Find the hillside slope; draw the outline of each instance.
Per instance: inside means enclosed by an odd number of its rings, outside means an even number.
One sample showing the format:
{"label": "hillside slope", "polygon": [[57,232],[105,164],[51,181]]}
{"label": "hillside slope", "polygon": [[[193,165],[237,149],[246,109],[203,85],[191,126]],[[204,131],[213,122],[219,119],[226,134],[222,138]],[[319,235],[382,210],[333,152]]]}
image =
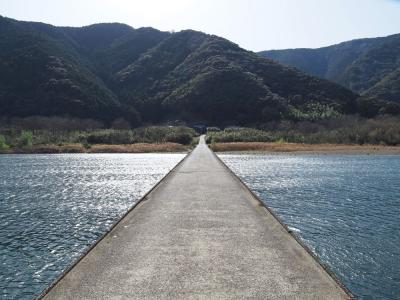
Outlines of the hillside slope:
{"label": "hillside slope", "polygon": [[[115,118],[125,112],[117,97],[88,67],[89,63],[69,46],[44,31],[39,31],[31,28],[28,23],[20,22],[0,17],[0,101],[1,115],[10,116],[53,115],[67,115],[76,117],[95,118],[107,120]],[[57,28],[47,25],[41,24],[41,27],[57,32]]]}
{"label": "hillside slope", "polygon": [[376,97],[395,102],[400,103],[400,34],[379,38],[363,39],[346,42],[336,45],[315,49],[295,49],[264,51],[259,53],[261,56],[269,58],[289,66],[293,66],[309,74],[334,81],[352,90],[357,93],[371,97]]}
{"label": "hillside slope", "polygon": [[[359,95],[337,84],[305,74],[295,68],[287,67],[243,49],[225,39],[190,30],[174,33],[162,32],[152,28],[135,29],[121,23],[99,24],[78,28],[57,27],[42,23],[24,22],[0,17],[0,117],[22,117],[34,115],[78,117],[99,119],[109,124],[114,120],[122,117],[134,126],[146,122],[160,122],[174,120],[181,120],[189,122],[204,122],[217,125],[252,125],[280,119],[303,120],[323,119],[342,114],[363,113],[369,102],[360,101]],[[386,85],[396,81],[397,77],[379,81],[380,93],[384,93]],[[377,113],[382,107],[375,104],[372,114]]]}
{"label": "hillside slope", "polygon": [[[128,101],[137,107],[148,118],[153,120],[156,115],[159,119],[164,116],[203,121],[220,124],[236,123],[247,124],[253,122],[263,122],[292,116],[298,110],[304,112],[309,111],[312,104],[318,104],[323,108],[331,108],[342,113],[352,113],[356,111],[356,101],[357,95],[333,83],[307,75],[293,68],[285,67],[270,60],[264,59],[253,53],[242,49],[236,45],[222,38],[189,30],[173,34],[156,47],[148,51],[136,61],[115,75],[116,82]],[[163,116],[156,112],[161,106],[163,110]]]}

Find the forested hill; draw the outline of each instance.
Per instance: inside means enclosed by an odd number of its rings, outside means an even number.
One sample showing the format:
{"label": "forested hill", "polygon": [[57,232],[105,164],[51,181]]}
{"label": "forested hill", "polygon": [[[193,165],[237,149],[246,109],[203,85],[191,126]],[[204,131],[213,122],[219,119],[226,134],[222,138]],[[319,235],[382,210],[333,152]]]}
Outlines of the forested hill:
{"label": "forested hill", "polygon": [[[189,30],[176,33],[162,32],[152,28],[135,29],[123,24],[97,24],[81,28],[57,27],[41,23],[23,22],[0,17],[0,117],[22,117],[35,115],[50,116],[61,116],[98,119],[108,123],[122,117],[134,126],[144,123],[177,120],[192,122],[205,122],[216,125],[233,124],[256,124],[278,119],[313,119],[326,118],[340,114],[365,113],[365,99],[360,99],[358,95],[337,84],[305,74],[293,68],[284,66],[241,48],[223,38]],[[390,107],[383,103],[376,104],[372,114],[383,113]]]}
{"label": "forested hill", "polygon": [[295,49],[264,51],[259,53],[262,57],[267,57],[286,65],[293,66],[303,71],[316,76],[334,81],[358,93],[371,97],[375,97],[390,101],[400,103],[400,33],[386,37],[355,40],[327,47],[315,49]]}
{"label": "forested hill", "polygon": [[203,120],[215,124],[223,122],[246,124],[256,121],[266,121],[293,116],[313,109],[314,105],[330,114],[332,110],[348,113],[356,111],[356,101],[357,95],[333,83],[306,75],[292,68],[285,67],[270,60],[263,59],[222,38],[188,30],[174,34],[146,53],[130,65],[114,75],[118,84],[118,88],[126,98],[124,101],[130,102],[142,112],[150,112],[145,118],[154,118],[161,107],[167,116],[182,119]]}
{"label": "forested hill", "polygon": [[120,24],[101,24],[80,28],[70,28],[56,27],[41,23],[21,22],[6,18],[0,18],[0,115],[7,116],[53,115],[100,119],[108,122],[119,117],[123,117],[135,123],[139,122],[139,114],[134,108],[121,102],[116,92],[111,89],[108,82],[113,73],[135,60],[145,51],[155,46],[169,34],[152,29],[141,29],[135,30],[128,26]]}

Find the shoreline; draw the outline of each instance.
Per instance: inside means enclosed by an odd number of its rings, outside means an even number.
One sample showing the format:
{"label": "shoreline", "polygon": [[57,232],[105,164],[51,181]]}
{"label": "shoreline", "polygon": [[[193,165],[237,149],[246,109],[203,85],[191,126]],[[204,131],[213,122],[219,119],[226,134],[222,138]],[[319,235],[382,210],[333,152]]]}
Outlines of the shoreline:
{"label": "shoreline", "polygon": [[97,144],[86,147],[81,144],[66,144],[62,145],[48,144],[40,144],[29,147],[12,149],[0,151],[0,154],[56,154],[79,153],[93,153],[91,154],[100,153],[167,153],[188,152],[190,149],[190,145],[184,145],[176,143],[138,143],[136,144]]}
{"label": "shoreline", "polygon": [[[276,153],[327,154],[331,153],[342,154],[375,154],[400,155],[400,146],[370,145],[342,144],[313,144],[291,143],[263,142],[232,142],[230,143],[220,143],[210,144],[209,146],[214,152],[223,153]],[[97,144],[86,147],[81,144],[65,144],[61,145],[49,144],[39,144],[24,148],[17,148],[0,151],[0,154],[46,154],[93,153],[153,153],[187,153],[192,149],[191,145],[184,145],[176,143],[139,143],[135,144]]]}
{"label": "shoreline", "polygon": [[242,152],[255,153],[281,153],[324,154],[385,154],[389,155],[393,154],[400,155],[400,146],[369,145],[343,144],[313,144],[291,143],[257,142],[233,142],[231,143],[217,143],[209,145],[212,150],[216,152],[229,152],[238,153]]}

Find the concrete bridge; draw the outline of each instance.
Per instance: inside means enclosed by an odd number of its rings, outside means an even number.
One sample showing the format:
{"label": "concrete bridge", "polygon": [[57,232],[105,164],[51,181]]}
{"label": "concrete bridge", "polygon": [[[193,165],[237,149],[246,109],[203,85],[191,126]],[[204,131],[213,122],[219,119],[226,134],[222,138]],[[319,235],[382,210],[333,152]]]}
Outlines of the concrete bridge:
{"label": "concrete bridge", "polygon": [[41,296],[48,299],[250,299],[350,299],[352,295],[320,265],[307,249],[298,242],[287,229],[208,148],[202,137],[199,145],[145,197],[85,255],[52,286]]}

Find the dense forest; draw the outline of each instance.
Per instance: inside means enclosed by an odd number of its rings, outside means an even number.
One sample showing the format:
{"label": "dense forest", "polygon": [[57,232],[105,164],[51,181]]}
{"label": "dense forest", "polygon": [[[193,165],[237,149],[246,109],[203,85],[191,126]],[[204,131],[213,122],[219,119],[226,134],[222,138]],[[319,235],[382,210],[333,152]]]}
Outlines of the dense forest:
{"label": "dense forest", "polygon": [[334,81],[350,89],[355,92],[367,97],[389,101],[392,107],[399,107],[395,104],[400,104],[400,34],[385,37],[355,40],[327,47],[315,49],[293,49],[264,51],[259,53],[261,56],[269,58],[289,66],[293,66],[309,74]]}
{"label": "dense forest", "polygon": [[97,24],[81,28],[57,27],[41,23],[23,22],[0,17],[0,117],[11,119],[38,116],[77,118],[98,120],[108,127],[117,120],[122,120],[134,127],[144,124],[172,122],[192,123],[197,122],[220,126],[233,125],[244,125],[256,127],[274,120],[308,121],[325,119],[350,114],[372,117],[379,114],[396,113],[399,107],[386,101],[359,95],[333,82],[308,75],[294,68],[285,66],[246,50],[223,38],[190,30],[175,33],[163,32],[150,28],[135,29],[123,24]]}

